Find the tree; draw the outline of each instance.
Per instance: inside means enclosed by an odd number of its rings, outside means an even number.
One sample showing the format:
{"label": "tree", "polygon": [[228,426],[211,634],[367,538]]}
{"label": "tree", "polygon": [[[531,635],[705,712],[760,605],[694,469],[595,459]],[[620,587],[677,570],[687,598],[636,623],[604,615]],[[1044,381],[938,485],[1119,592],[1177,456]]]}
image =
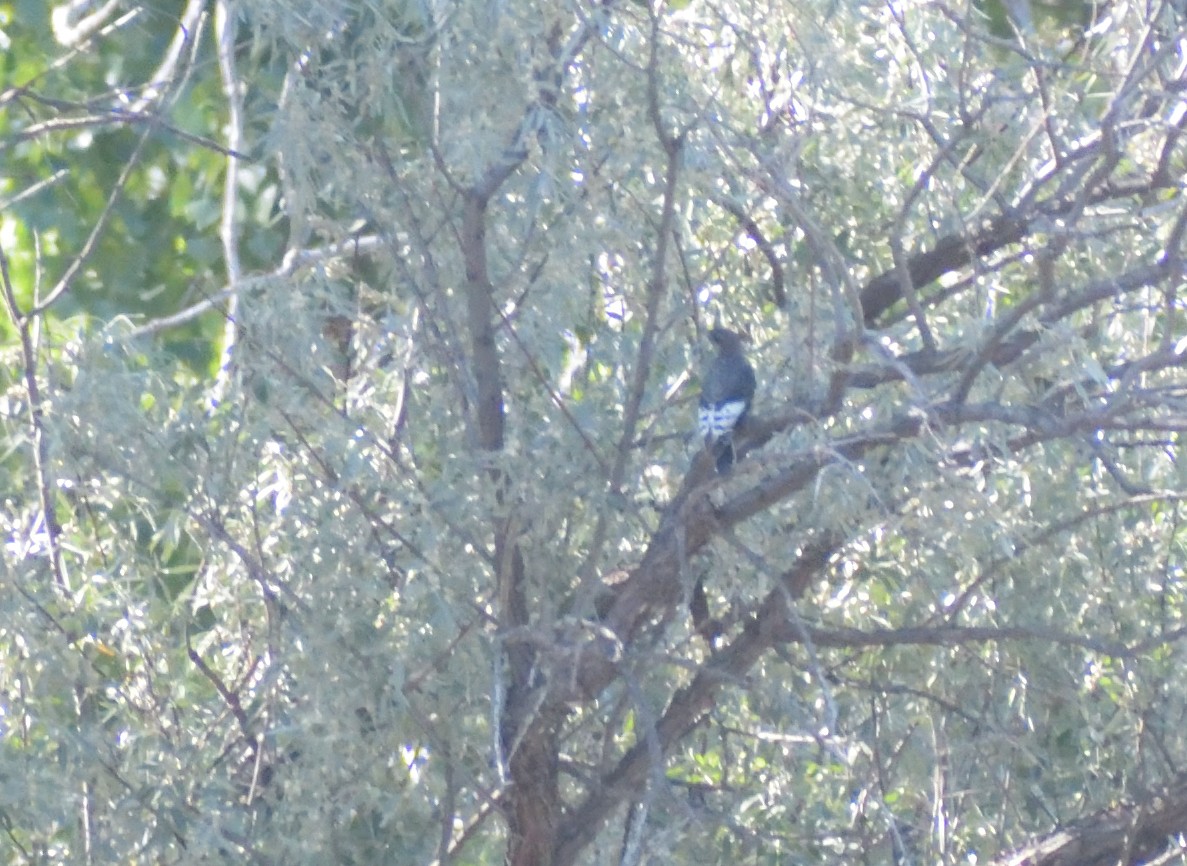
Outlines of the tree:
{"label": "tree", "polygon": [[[1180,433],[1184,427],[1184,15],[1175,4],[586,3],[188,2],[0,7],[8,53],[0,246],[6,312],[3,477],[6,587],[0,602],[0,817],[11,862],[493,863],[798,862],[1141,862],[1173,852],[1185,818],[1182,580]],[[727,476],[691,436],[707,330],[717,322],[748,333],[760,387]],[[686,611],[695,602],[712,621],[697,631]]]}

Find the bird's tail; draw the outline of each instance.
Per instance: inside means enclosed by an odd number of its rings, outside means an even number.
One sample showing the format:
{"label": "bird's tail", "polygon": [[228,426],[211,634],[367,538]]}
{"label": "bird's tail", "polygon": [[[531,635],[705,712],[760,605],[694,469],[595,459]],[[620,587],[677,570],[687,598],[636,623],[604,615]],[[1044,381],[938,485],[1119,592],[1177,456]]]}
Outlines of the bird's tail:
{"label": "bird's tail", "polygon": [[713,442],[713,450],[715,457],[717,472],[724,475],[730,472],[735,462],[735,451],[731,435],[727,434]]}

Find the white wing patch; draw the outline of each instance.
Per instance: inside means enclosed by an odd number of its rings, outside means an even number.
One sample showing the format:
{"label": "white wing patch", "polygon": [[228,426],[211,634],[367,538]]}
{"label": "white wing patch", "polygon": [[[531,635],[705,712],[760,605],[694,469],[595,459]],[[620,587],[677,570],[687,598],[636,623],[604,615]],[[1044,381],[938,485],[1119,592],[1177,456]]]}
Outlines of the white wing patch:
{"label": "white wing patch", "polygon": [[717,439],[731,432],[739,419],[748,406],[745,400],[736,400],[720,403],[715,406],[702,404],[699,408],[698,417],[698,431],[701,436],[711,440]]}

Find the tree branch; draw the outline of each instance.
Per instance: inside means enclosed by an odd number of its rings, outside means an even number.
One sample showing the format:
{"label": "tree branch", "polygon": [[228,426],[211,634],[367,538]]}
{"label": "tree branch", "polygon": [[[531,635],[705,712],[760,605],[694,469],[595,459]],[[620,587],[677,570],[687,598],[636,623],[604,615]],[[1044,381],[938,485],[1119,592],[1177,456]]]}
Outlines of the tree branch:
{"label": "tree branch", "polygon": [[[1164,862],[1180,862],[1181,852],[1176,837],[1187,831],[1187,776],[1179,776],[1166,790],[1147,795],[1137,802],[1116,806],[1086,817],[993,862],[988,866],[1119,866],[1136,866],[1143,863]],[[1165,861],[1158,857],[1164,852],[1173,858]]]}
{"label": "tree branch", "polygon": [[10,276],[7,256],[0,245],[0,287],[8,316],[19,338],[28,404],[30,438],[33,448],[33,463],[52,574],[57,588],[64,593],[70,593],[70,587],[61,548],[62,529],[57,514],[54,498],[54,484],[51,478],[49,444],[44,423],[44,405],[37,377],[37,355],[31,331],[34,321],[33,317],[21,316]]}

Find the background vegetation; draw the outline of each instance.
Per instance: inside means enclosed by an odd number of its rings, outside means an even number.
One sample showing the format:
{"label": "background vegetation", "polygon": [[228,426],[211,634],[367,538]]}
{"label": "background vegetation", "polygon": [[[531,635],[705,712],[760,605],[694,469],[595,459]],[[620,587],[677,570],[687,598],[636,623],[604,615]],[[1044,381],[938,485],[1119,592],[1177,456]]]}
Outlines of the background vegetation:
{"label": "background vegetation", "polygon": [[[1187,825],[1183,475],[1177,452],[1187,419],[1184,271],[1187,15],[1171,0],[844,3],[833,0],[323,0],[38,2],[0,1],[0,261],[5,312],[0,359],[0,847],[6,863],[462,864],[1176,862]],[[690,435],[707,328],[718,322],[748,333],[760,389],[736,470],[722,478]]]}

